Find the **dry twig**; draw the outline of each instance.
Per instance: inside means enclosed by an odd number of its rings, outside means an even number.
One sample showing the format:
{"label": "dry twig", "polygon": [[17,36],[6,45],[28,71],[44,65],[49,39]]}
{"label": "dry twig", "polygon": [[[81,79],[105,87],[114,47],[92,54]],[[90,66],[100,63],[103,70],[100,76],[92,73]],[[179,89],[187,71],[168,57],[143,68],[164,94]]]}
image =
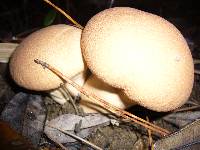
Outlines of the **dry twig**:
{"label": "dry twig", "polygon": [[64,150],[68,150],[65,146],[56,140],[52,138],[52,137],[46,134],[47,137],[52,141],[58,145]]}
{"label": "dry twig", "polygon": [[81,29],[85,28],[82,26],[77,22],[70,16],[64,11],[60,8],[54,4],[50,1],[48,0],[43,0],[50,5],[62,14],[68,19],[77,27]]}
{"label": "dry twig", "polygon": [[[198,59],[194,59],[193,61],[194,65],[200,64],[200,60]],[[195,69],[194,72],[196,74],[200,75],[200,70]]]}
{"label": "dry twig", "polygon": [[69,84],[76,88],[79,91],[90,99],[92,99],[96,101],[99,105],[105,108],[115,114],[126,119],[129,119],[134,122],[145,127],[146,128],[161,134],[162,135],[167,135],[171,133],[169,131],[151,123],[132,114],[115,106],[114,106],[109,103],[98,97],[94,94],[87,91],[83,88],[77,84],[75,83],[55,68],[45,62],[42,61],[38,59],[34,59],[35,63],[42,65],[44,68],[48,68],[50,70],[58,76]]}
{"label": "dry twig", "polygon": [[[47,125],[50,127],[60,131],[61,132],[68,135],[69,136],[75,139],[80,141],[85,144],[91,147],[96,150],[103,150],[101,148],[86,140],[78,136],[67,131],[65,131],[61,129],[51,126]],[[61,143],[60,147],[62,145]],[[56,142],[55,140],[54,142]]]}
{"label": "dry twig", "polygon": [[[151,149],[152,150],[153,150],[153,142],[152,137],[151,130],[148,129],[147,132],[148,130],[148,135],[149,139],[148,137],[149,141],[149,146]],[[149,123],[149,119],[148,116],[146,116],[146,119]]]}
{"label": "dry twig", "polygon": [[68,90],[63,83],[62,85],[61,83],[61,87],[62,91],[66,98],[67,97],[68,97],[70,102],[74,108],[77,115],[79,115],[79,111],[74,101],[74,100]]}
{"label": "dry twig", "polygon": [[200,108],[200,105],[196,105],[198,106],[193,106],[189,107],[181,108],[175,110],[172,112],[178,112],[189,111]]}

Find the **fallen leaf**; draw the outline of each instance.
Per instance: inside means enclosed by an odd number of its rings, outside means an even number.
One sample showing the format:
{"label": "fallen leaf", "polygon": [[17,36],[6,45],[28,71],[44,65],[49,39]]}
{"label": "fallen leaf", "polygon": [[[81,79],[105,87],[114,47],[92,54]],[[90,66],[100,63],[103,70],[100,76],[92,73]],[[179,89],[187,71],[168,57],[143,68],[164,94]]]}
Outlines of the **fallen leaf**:
{"label": "fallen leaf", "polygon": [[164,120],[173,124],[180,128],[194,121],[195,120],[200,119],[200,111],[189,111],[185,112],[182,112],[172,113],[168,115],[163,118]]}
{"label": "fallen leaf", "polygon": [[[110,123],[110,119],[107,117],[100,114],[92,114],[85,116],[84,117],[73,114],[64,114],[46,123],[45,130],[44,129],[45,134],[46,134],[51,137],[55,140],[61,143],[66,143],[73,142],[77,141],[75,139],[55,129],[55,128],[59,129],[63,131],[67,131],[80,137],[83,138],[87,137],[95,128],[93,127],[109,125]],[[80,126],[80,131],[81,132],[75,133],[75,127],[77,123],[78,125],[81,120],[82,122]]]}
{"label": "fallen leaf", "polygon": [[44,103],[41,97],[42,96],[36,95],[28,94],[20,92],[21,93],[16,94],[5,107],[1,115],[1,119],[9,123],[11,127],[17,131],[17,132],[30,139],[32,143],[36,146],[39,143],[42,132],[44,127],[46,115],[46,111],[44,106],[43,108],[43,103]]}

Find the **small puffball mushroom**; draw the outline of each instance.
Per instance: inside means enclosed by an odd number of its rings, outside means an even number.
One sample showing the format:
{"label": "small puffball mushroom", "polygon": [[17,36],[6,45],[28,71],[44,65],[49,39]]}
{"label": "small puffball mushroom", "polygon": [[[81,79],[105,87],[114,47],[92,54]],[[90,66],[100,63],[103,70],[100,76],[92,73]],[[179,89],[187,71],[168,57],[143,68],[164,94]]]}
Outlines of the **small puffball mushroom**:
{"label": "small puffball mushroom", "polygon": [[[115,88],[114,88],[98,79],[96,76],[92,75],[87,79],[87,80],[84,85],[83,88],[89,92],[93,93],[94,94],[100,98],[113,105],[119,107],[117,108],[125,109],[135,104],[134,102],[130,100],[119,90]],[[100,106],[94,100],[90,99],[89,99],[84,95],[81,94],[81,98],[80,105],[83,109],[85,113],[94,113],[99,112],[104,113],[108,113],[108,111]]]}
{"label": "small puffball mushroom", "polygon": [[194,67],[191,53],[185,39],[174,25],[173,25],[166,20],[156,15],[132,8],[124,7],[117,7],[105,10],[97,14],[90,19],[83,31],[81,39],[81,47],[84,58],[89,69],[99,78],[110,85],[124,90],[128,97],[139,104],[152,110],[159,111],[169,111],[178,108],[186,102],[192,90],[194,77]]}
{"label": "small puffball mushroom", "polygon": [[10,62],[10,72],[12,77],[18,85],[31,90],[42,91],[54,89],[59,87],[62,82],[60,78],[49,70],[41,67],[41,65],[35,64],[33,60],[37,58],[50,64],[56,68],[69,78],[71,78],[77,75],[86,70],[86,66],[84,64],[81,52],[80,45],[80,39],[82,30],[72,26],[62,24],[58,25],[54,25],[47,27],[35,32],[30,35],[17,47],[12,56]]}

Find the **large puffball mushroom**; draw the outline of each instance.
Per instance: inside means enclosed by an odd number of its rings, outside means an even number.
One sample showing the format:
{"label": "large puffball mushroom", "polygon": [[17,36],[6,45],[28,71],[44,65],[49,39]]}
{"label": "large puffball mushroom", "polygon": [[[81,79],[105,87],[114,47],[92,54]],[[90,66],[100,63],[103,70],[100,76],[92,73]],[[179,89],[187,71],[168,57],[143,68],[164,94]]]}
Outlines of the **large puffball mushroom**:
{"label": "large puffball mushroom", "polygon": [[17,47],[12,56],[10,62],[10,72],[12,77],[18,85],[31,90],[42,91],[54,89],[60,86],[60,83],[62,83],[61,79],[56,75],[47,69],[44,69],[39,65],[33,62],[37,58],[50,64],[56,68],[69,78],[71,78],[79,74],[84,71],[85,71],[86,67],[83,60],[80,47],[80,39],[82,30],[72,26],[61,24],[59,25],[53,25],[39,30],[35,32],[30,35]]}
{"label": "large puffball mushroom", "polygon": [[[106,83],[105,83],[97,78],[96,76],[92,75],[86,80],[86,81],[83,87],[86,90],[94,94],[100,98],[104,100],[112,105],[122,109],[125,109],[135,104],[136,103],[130,100],[129,100],[125,94],[119,90],[115,88],[114,88]],[[98,112],[103,113],[108,113],[108,111],[104,108],[103,108],[95,101],[89,98],[82,94],[81,93],[81,98],[80,105],[83,109],[85,113],[94,113]]]}
{"label": "large puffball mushroom", "polygon": [[89,69],[99,78],[110,85],[124,90],[128,97],[143,106],[156,111],[169,111],[179,107],[187,101],[192,89],[194,76],[194,68],[191,53],[185,39],[174,25],[173,25],[166,20],[156,15],[132,8],[124,7],[117,7],[102,11],[90,19],[83,31],[81,39],[81,46],[83,55]]}

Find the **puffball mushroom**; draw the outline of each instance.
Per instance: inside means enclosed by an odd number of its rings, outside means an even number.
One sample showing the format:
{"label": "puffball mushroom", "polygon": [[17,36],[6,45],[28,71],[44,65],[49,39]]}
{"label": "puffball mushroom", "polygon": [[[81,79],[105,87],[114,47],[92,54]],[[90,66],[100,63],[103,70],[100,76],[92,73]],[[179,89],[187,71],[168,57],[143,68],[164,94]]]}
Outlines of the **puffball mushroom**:
{"label": "puffball mushroom", "polygon": [[173,25],[166,20],[156,15],[132,8],[124,7],[117,7],[105,10],[97,14],[90,19],[83,31],[81,39],[81,47],[83,55],[87,65],[94,75],[110,85],[124,90],[128,97],[139,104],[149,109],[157,111],[169,111],[178,108],[186,102],[191,92],[194,78],[194,68],[191,53],[185,39],[174,25]]}
{"label": "puffball mushroom", "polygon": [[51,65],[55,67],[59,70],[65,75],[71,78],[85,71],[86,67],[83,61],[80,46],[80,39],[82,30],[72,26],[62,24],[58,25],[53,25],[39,30],[35,32],[30,35],[17,47],[12,56],[10,62],[10,74],[17,84],[23,87],[31,90],[40,91],[44,91],[54,89],[59,87],[62,80],[56,75],[47,69],[42,68],[39,64],[34,63],[34,59],[38,58],[39,59],[51,64]]}
{"label": "puffball mushroom", "polygon": [[[105,83],[97,78],[96,76],[92,75],[86,80],[86,81],[83,87],[86,90],[96,95],[100,98],[113,105],[119,107],[117,108],[125,109],[135,104],[134,102],[130,100],[119,90],[115,88],[114,88],[106,83]],[[89,98],[84,95],[81,94],[81,98],[80,105],[83,109],[85,113],[94,113],[99,112],[104,113],[108,113],[108,111],[100,106],[97,102]]]}

